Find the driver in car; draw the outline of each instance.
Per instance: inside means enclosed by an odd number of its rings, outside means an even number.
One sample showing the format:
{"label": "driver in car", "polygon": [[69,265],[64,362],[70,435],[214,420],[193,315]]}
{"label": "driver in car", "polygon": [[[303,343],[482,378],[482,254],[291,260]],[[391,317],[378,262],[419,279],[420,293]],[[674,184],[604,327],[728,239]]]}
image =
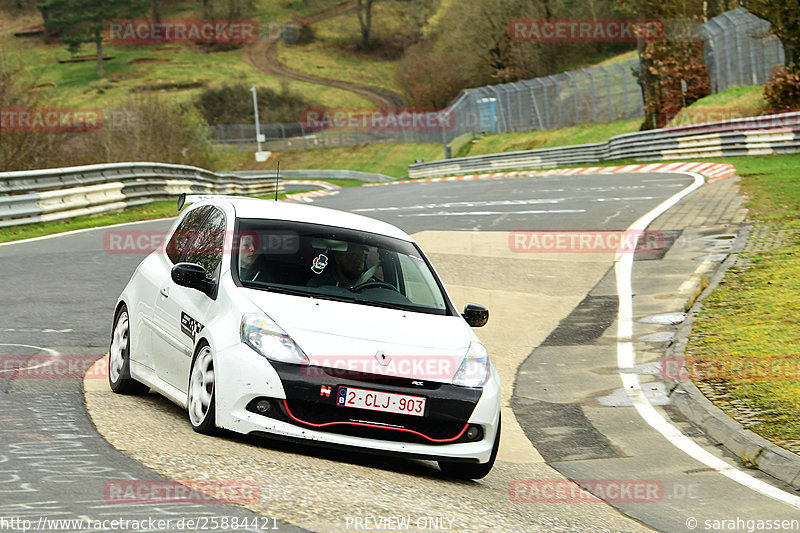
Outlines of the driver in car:
{"label": "driver in car", "polygon": [[256,236],[252,234],[245,234],[240,236],[239,245],[239,276],[240,280],[249,282],[258,281],[267,281],[263,279],[264,261],[264,257],[258,253]]}
{"label": "driver in car", "polygon": [[368,252],[367,246],[350,242],[346,251],[332,251],[332,260],[320,274],[313,276],[307,284],[308,287],[333,286],[351,288],[372,281],[377,281],[372,275],[376,269],[372,268],[365,270],[365,263]]}

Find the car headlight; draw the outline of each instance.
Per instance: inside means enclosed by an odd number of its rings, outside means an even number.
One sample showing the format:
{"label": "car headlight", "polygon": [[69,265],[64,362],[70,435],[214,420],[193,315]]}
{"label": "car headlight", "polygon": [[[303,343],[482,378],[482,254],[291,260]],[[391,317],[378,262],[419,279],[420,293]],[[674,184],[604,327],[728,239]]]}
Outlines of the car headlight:
{"label": "car headlight", "polygon": [[480,342],[472,342],[469,347],[465,356],[460,366],[452,380],[452,384],[468,387],[479,387],[483,385],[488,377],[489,369],[488,351]]}
{"label": "car headlight", "polygon": [[304,364],[309,364],[308,357],[286,332],[265,314],[252,313],[243,315],[240,331],[241,341],[251,347],[257,352],[268,359],[287,363]]}

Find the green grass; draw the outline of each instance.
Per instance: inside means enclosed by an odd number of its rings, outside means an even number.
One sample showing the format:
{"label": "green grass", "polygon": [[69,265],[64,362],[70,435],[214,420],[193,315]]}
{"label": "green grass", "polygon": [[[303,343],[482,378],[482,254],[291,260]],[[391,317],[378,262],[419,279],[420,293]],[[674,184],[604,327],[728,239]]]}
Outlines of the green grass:
{"label": "green grass", "polygon": [[177,216],[177,196],[175,201],[154,202],[143,206],[132,207],[119,211],[102,214],[76,217],[61,221],[47,222],[0,228],[0,242],[6,242],[31,238],[77,230],[137,221]]}
{"label": "green grass", "polygon": [[[333,43],[318,41],[305,45],[279,45],[278,57],[282,63],[297,71],[310,75],[331,80],[351,80],[359,84],[383,88],[398,92],[397,88],[393,82],[394,78],[393,73],[395,66],[394,62],[374,58],[344,51]],[[370,103],[366,107],[371,108],[375,106]]]}
{"label": "green grass", "polygon": [[742,177],[742,188],[749,200],[750,218],[764,225],[770,238],[779,232],[783,232],[783,243],[765,250],[745,253],[746,263],[738,264],[727,271],[724,280],[703,303],[687,347],[687,355],[698,360],[712,362],[722,369],[730,369],[733,365],[743,363],[759,369],[775,368],[788,370],[788,379],[762,379],[740,372],[731,372],[722,383],[730,399],[739,400],[761,412],[763,421],[747,427],[767,438],[788,441],[800,439],[800,421],[797,416],[800,398],[800,317],[797,313],[800,303],[800,183],[796,176],[796,170],[800,164],[800,154],[730,159]]}
{"label": "green grass", "polygon": [[[106,54],[115,58],[105,63],[106,78],[97,77],[96,62],[58,64],[56,60],[70,57],[64,47],[59,45],[27,47],[25,71],[28,77],[44,87],[45,97],[66,106],[114,107],[124,104],[132,92],[164,86],[173,86],[177,88],[169,91],[171,100],[189,101],[199,93],[201,88],[180,89],[188,84],[216,86],[226,83],[240,83],[263,86],[279,91],[282,87],[281,79],[258,71],[247,62],[244,50],[208,53],[191,43],[153,46],[105,46]],[[284,83],[290,91],[320,105],[346,107],[371,106],[367,99],[348,91],[305,82],[291,80]],[[13,43],[17,46],[6,50],[9,57],[21,57],[23,53],[20,43]]]}
{"label": "green grass", "polygon": [[604,60],[596,64],[599,66],[606,66],[638,58],[638,53],[635,49],[630,51],[626,52]]}
{"label": "green grass", "polygon": [[273,0],[256,0],[256,8],[257,16],[260,21],[285,21],[290,20],[293,13],[303,17],[343,3],[343,0],[283,0],[279,1]]}
{"label": "green grass", "polygon": [[797,171],[800,166],[800,154],[787,154],[776,156],[746,157],[730,159],[744,179],[741,184],[743,191],[749,199],[750,218],[766,222],[776,222],[791,227],[800,226],[800,182]]}
{"label": "green grass", "polygon": [[[353,11],[313,24],[316,40],[306,45],[289,45],[281,43],[279,47],[279,59],[286,65],[297,71],[322,78],[338,80],[352,80],[360,84],[374,86],[400,92],[394,82],[394,70],[396,62],[370,55],[358,53],[352,44],[358,37],[359,32],[357,18]],[[375,20],[391,18],[392,14],[388,8],[381,4],[376,4],[374,16]]]}
{"label": "green grass", "polygon": [[768,110],[768,105],[763,95],[763,86],[742,86],[728,89],[720,93],[708,96],[681,110],[666,126],[672,127],[725,120],[758,115]]}
{"label": "green grass", "polygon": [[274,152],[266,163],[255,163],[252,152],[222,152],[216,164],[218,170],[274,170],[279,160],[283,169],[343,169],[384,174],[393,177],[405,177],[408,173],[408,166],[418,158],[428,161],[443,159],[443,149],[441,144],[387,144],[358,145],[357,146]]}
{"label": "green grass", "polygon": [[[67,59],[71,56],[63,44],[45,44],[36,38],[17,39],[12,36],[15,26],[4,24],[12,21],[7,13],[0,16],[4,29],[0,31],[0,47],[3,57],[12,64],[19,64],[25,77],[42,87],[43,95],[50,105],[85,107],[115,107],[125,103],[132,91],[161,86],[175,86],[169,92],[171,100],[188,101],[199,93],[200,88],[179,88],[188,84],[220,85],[226,83],[242,83],[265,86],[277,90],[281,88],[281,79],[261,72],[248,63],[244,49],[210,53],[198,45],[175,43],[156,45],[122,45],[104,44],[104,55],[115,58],[104,63],[106,77],[101,79],[97,74],[96,62],[59,64],[58,59]],[[348,91],[299,81],[284,81],[289,90],[319,105],[334,107],[371,107],[369,100]],[[263,2],[258,5],[281,5],[277,19],[288,19],[292,10],[281,2]],[[337,2],[317,0],[298,12],[312,12]],[[174,14],[164,16],[190,18],[198,13],[179,11]],[[94,46],[83,45],[80,55],[94,55]],[[302,2],[288,2],[290,6],[302,5]]]}
{"label": "green grass", "polygon": [[554,130],[545,130],[529,132],[490,134],[466,144],[459,152],[458,156],[471,156],[513,151],[526,150],[572,145],[603,142],[616,135],[638,131],[642,119],[619,121],[607,124],[589,124]]}

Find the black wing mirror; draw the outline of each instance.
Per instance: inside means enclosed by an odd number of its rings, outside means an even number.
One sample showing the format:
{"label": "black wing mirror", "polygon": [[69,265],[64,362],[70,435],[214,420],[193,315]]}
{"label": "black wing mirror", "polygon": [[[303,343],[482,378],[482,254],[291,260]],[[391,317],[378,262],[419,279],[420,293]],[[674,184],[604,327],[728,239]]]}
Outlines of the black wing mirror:
{"label": "black wing mirror", "polygon": [[489,317],[489,313],[488,309],[480,305],[472,303],[468,303],[465,307],[462,316],[471,327],[483,327],[488,321]]}
{"label": "black wing mirror", "polygon": [[199,264],[182,262],[174,265],[171,271],[172,280],[179,285],[195,289],[207,295],[212,293],[214,286],[213,282],[209,281],[207,277],[207,273],[205,268]]}

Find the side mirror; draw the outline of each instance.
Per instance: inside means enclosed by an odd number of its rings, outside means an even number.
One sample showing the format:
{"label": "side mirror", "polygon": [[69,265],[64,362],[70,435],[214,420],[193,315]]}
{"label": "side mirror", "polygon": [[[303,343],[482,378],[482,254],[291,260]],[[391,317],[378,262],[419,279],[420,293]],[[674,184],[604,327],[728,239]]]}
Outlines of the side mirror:
{"label": "side mirror", "polygon": [[204,267],[198,264],[192,263],[186,263],[184,262],[174,265],[171,271],[171,278],[178,285],[198,290],[206,295],[210,295],[214,287],[213,283],[207,279],[207,273]]}
{"label": "side mirror", "polygon": [[489,317],[489,313],[488,309],[480,305],[472,303],[468,303],[465,307],[462,316],[471,327],[483,327],[488,321]]}

